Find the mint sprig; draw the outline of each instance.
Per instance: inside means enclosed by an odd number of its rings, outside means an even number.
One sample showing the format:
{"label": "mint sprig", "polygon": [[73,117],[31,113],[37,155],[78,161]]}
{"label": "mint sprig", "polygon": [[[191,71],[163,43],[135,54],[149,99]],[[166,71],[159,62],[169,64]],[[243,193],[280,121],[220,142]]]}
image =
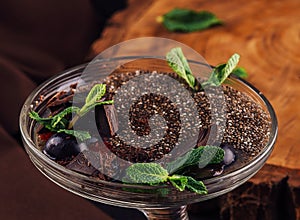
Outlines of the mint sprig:
{"label": "mint sprig", "polygon": [[203,182],[196,180],[189,176],[181,175],[186,167],[198,164],[200,168],[205,166],[209,164],[220,163],[222,162],[225,154],[224,150],[222,148],[214,146],[201,146],[188,152],[183,156],[170,163],[167,164],[166,169],[159,164],[155,163],[137,163],[133,164],[126,169],[126,175],[124,179],[125,182],[141,184],[156,185],[162,183],[169,182],[180,191],[187,189],[193,192],[200,194],[207,194],[207,190]]}
{"label": "mint sprig", "polygon": [[144,184],[155,185],[167,182],[168,181],[176,188],[180,191],[187,189],[193,192],[200,194],[207,194],[207,190],[205,186],[202,181],[198,181],[189,176],[177,175],[169,175],[168,171],[160,165],[156,163],[136,163],[129,166],[126,170],[126,182],[140,184]]}
{"label": "mint sprig", "polygon": [[[63,132],[72,135],[76,137],[82,141],[90,138],[91,136],[87,131],[71,130],[78,119],[84,115],[93,108],[98,105],[113,104],[113,100],[106,100],[108,101],[103,100],[103,96],[105,95],[106,91],[106,84],[96,84],[90,91],[87,96],[85,100],[85,104],[81,108],[74,106],[69,107],[65,109],[56,115],[45,118],[40,117],[38,113],[34,111],[29,112],[29,117],[35,120],[49,130],[55,132]],[[75,113],[75,115],[70,122],[66,117],[67,115]]]}
{"label": "mint sprig", "polygon": [[79,110],[79,108],[74,106],[72,106],[65,109],[56,115],[45,118],[40,117],[38,113],[34,111],[29,112],[29,117],[35,120],[46,128],[51,131],[58,131],[58,130],[66,128],[68,126],[69,122],[65,117],[69,114],[73,113],[74,112],[78,112]]}
{"label": "mint sprig", "polygon": [[212,164],[216,164],[222,162],[225,154],[225,151],[221,148],[216,146],[212,146],[206,145],[208,146],[200,146],[187,152],[187,153],[166,165],[166,169],[167,169],[169,173],[173,174],[174,173],[179,173],[184,169],[189,166],[198,165],[200,169],[201,168],[205,167],[207,165]]}
{"label": "mint sprig", "polygon": [[220,86],[232,72],[233,72],[237,65],[239,61],[240,57],[240,55],[235,53],[236,54],[233,54],[225,64],[221,64],[215,67],[209,78],[206,82],[203,83],[203,86],[209,85],[212,86]]}
{"label": "mint sprig", "polygon": [[199,11],[199,12],[192,10],[188,9],[184,9],[176,8],[169,12],[157,18],[157,21],[161,23],[170,31],[192,32],[195,31],[203,30],[216,25],[222,24],[221,20],[216,17],[213,13],[206,11]]}
{"label": "mint sprig", "polygon": [[172,49],[167,53],[166,58],[167,61],[170,67],[181,77],[185,80],[192,89],[194,89],[195,85],[195,78],[193,75],[186,58],[185,57],[180,47],[177,47]]}
{"label": "mint sprig", "polygon": [[163,183],[167,181],[169,177],[168,174],[167,169],[166,171],[163,167],[156,163],[135,163],[130,166],[126,169],[126,173],[129,181],[134,182],[132,183],[144,184],[155,185],[159,183]]}
{"label": "mint sprig", "polygon": [[248,77],[248,73],[247,72],[244,68],[240,67],[236,67],[232,72],[231,74],[232,74],[236,76],[244,79]]}
{"label": "mint sprig", "polygon": [[[235,75],[242,78],[246,78],[248,75],[245,69],[237,66],[240,56],[239,54],[235,53],[228,59],[227,63],[221,64],[215,67],[212,72],[208,80],[202,83],[201,87],[210,86],[220,86],[227,78],[231,74]],[[170,50],[166,55],[166,59],[169,65],[174,71],[176,73],[187,82],[190,87],[195,90],[196,84],[196,80],[182,51],[180,47],[177,47]]]}
{"label": "mint sprig", "polygon": [[89,111],[95,107],[95,106],[100,105],[109,104],[113,104],[113,100],[104,101],[102,99],[105,94],[106,90],[106,85],[104,84],[96,84],[90,91],[87,96],[85,100],[85,104],[82,107],[73,118],[69,124],[68,129],[71,129],[79,118],[86,114]]}

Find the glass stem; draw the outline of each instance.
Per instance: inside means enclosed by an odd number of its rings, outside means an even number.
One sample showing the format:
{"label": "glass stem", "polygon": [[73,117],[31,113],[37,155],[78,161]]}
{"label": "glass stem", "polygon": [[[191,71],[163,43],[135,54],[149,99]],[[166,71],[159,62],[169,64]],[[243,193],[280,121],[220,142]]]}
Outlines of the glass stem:
{"label": "glass stem", "polygon": [[176,207],[171,207],[156,209],[145,209],[141,210],[149,220],[186,220],[190,219],[188,218],[187,209],[186,211],[187,206],[185,205],[186,206]]}

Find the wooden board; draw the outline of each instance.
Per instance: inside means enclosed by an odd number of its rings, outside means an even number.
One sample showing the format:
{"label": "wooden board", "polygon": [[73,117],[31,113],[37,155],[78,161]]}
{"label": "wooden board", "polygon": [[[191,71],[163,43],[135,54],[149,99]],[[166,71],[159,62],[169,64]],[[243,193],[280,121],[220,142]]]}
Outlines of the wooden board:
{"label": "wooden board", "polygon": [[247,182],[233,191],[211,200],[202,203],[189,205],[190,215],[200,216],[204,215],[211,216],[211,213],[215,213],[216,216],[222,219],[230,219],[234,220],[239,219],[262,219],[266,220],[283,219],[287,220],[300,219],[300,170],[289,169],[267,164],[252,178]]}
{"label": "wooden board", "polygon": [[[179,0],[175,1],[167,0],[162,1],[154,0],[129,0],[128,8],[117,13],[112,17],[100,38],[93,44],[93,53],[97,54],[111,46],[123,41],[139,37],[152,36],[169,38],[183,43],[193,48],[198,52],[211,64],[216,65],[226,61],[235,51],[241,55],[240,65],[246,68],[250,74],[248,81],[257,87],[268,98],[275,109],[279,123],[279,135],[273,152],[267,163],[290,168],[300,168],[300,122],[300,69],[300,0],[274,1],[261,0],[249,1],[219,1]],[[211,11],[224,21],[224,25],[193,33],[172,33],[168,31],[160,24],[156,22],[156,17],[165,13],[176,7]]]}
{"label": "wooden board", "polygon": [[[212,201],[214,206],[218,204],[218,210],[206,209],[211,206],[202,204],[191,206],[191,214],[196,214],[203,207],[211,213],[217,211],[223,219],[238,219],[248,213],[249,219],[296,219],[300,219],[300,183],[299,179],[300,173],[300,89],[300,0],[288,0],[284,1],[278,0],[255,0],[251,1],[245,0],[220,1],[214,0],[207,1],[201,0],[163,0],[129,0],[128,7],[113,16],[104,30],[102,35],[93,45],[93,56],[116,44],[133,38],[150,36],[163,37],[175,40],[190,46],[203,56],[210,64],[215,65],[225,62],[235,51],[241,55],[240,65],[246,68],[249,73],[248,81],[254,85],[269,99],[277,114],[279,125],[279,134],[274,150],[265,167],[253,178],[241,187],[219,198]],[[206,10],[215,13],[225,24],[207,30],[191,33],[172,33],[165,29],[161,24],[156,22],[156,17],[161,15],[176,7],[198,10]]]}

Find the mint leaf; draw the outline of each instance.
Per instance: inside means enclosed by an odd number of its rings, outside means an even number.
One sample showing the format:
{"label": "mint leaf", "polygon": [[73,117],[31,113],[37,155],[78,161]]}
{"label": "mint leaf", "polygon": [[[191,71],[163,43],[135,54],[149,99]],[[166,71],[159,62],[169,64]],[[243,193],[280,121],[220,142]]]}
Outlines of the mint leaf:
{"label": "mint leaf", "polygon": [[244,79],[248,77],[248,73],[247,72],[244,68],[240,67],[236,67],[232,72],[231,74],[232,74],[236,76]]}
{"label": "mint leaf", "polygon": [[51,118],[44,118],[40,117],[38,113],[34,111],[30,111],[32,112],[29,112],[29,117],[37,121],[38,122],[50,122],[51,120]]}
{"label": "mint leaf", "polygon": [[214,146],[200,146],[199,148],[193,149],[189,151],[184,155],[171,162],[166,165],[166,168],[170,174],[175,173],[179,173],[185,168],[189,166],[195,165],[199,164],[197,165],[202,168],[209,164],[219,163],[222,162],[225,154],[224,150],[222,148]]}
{"label": "mint leaf", "polygon": [[214,86],[220,86],[232,72],[238,64],[240,56],[239,55],[235,53],[229,59],[226,64],[221,64],[215,67],[208,80],[201,85],[205,86],[207,85]]}
{"label": "mint leaf", "polygon": [[34,111],[30,111],[32,112],[29,112],[29,117],[33,119],[43,126],[51,131],[55,131],[55,129],[53,129],[51,124],[52,118],[44,118],[40,117],[38,113]]}
{"label": "mint leaf", "polygon": [[73,118],[69,124],[68,129],[71,129],[79,118],[86,114],[89,111],[98,105],[109,104],[113,104],[113,100],[103,101],[102,99],[105,94],[106,90],[106,85],[104,84],[95,84],[88,94],[85,100],[85,104],[82,107]]}
{"label": "mint leaf", "polygon": [[169,65],[177,74],[185,80],[192,89],[194,89],[195,83],[195,78],[193,75],[186,58],[185,57],[180,47],[176,47],[176,48],[171,49],[171,51],[167,53],[166,58]]}
{"label": "mint leaf", "polygon": [[78,112],[80,108],[72,106],[65,109],[59,113],[52,117],[44,118],[40,117],[38,113],[34,111],[31,111],[29,114],[30,117],[38,122],[51,131],[57,131],[60,129],[64,129],[68,127],[69,122],[65,117],[65,116],[74,112]]}
{"label": "mint leaf", "polygon": [[106,91],[106,85],[104,84],[96,84],[96,85],[92,87],[92,88],[88,94],[85,101],[85,104],[88,105],[92,104],[100,100],[104,95]]}
{"label": "mint leaf", "polygon": [[90,91],[87,96],[85,100],[85,102],[84,106],[80,109],[79,114],[81,116],[88,112],[91,108],[92,106],[93,108],[98,101],[99,105],[101,102],[101,98],[105,95],[106,89],[106,85],[104,84],[96,84]]}
{"label": "mint leaf", "polygon": [[206,187],[202,181],[198,181],[193,178],[189,176],[187,177],[188,181],[186,187],[188,189],[193,192],[197,193],[198,194],[207,194],[208,192]]}
{"label": "mint leaf", "polygon": [[74,113],[72,112],[78,113],[80,109],[78,107],[72,106],[70,107],[69,107],[65,109],[59,113],[52,117],[51,124],[52,127],[55,128],[60,124],[61,126],[59,127],[64,128],[66,128],[68,124],[68,120],[63,120],[66,118],[63,118],[69,114]]}
{"label": "mint leaf", "polygon": [[212,13],[207,11],[203,11],[197,12],[193,10],[176,8],[165,14],[158,19],[159,22],[162,22],[165,27],[170,31],[192,32],[206,29],[212,26],[217,25],[223,23]]}
{"label": "mint leaf", "polygon": [[197,163],[199,168],[202,168],[210,164],[217,164],[222,162],[224,158],[225,154],[225,152],[222,148],[215,146],[205,146],[203,149],[203,150],[199,159],[198,163]]}
{"label": "mint leaf", "polygon": [[207,194],[207,190],[203,182],[202,181],[198,181],[193,178],[189,176],[175,175],[173,175],[169,177],[169,180],[172,185],[180,191],[185,191],[183,190],[187,189],[198,194]]}
{"label": "mint leaf", "polygon": [[186,167],[199,163],[199,158],[200,158],[204,148],[205,147],[201,146],[199,148],[193,149],[189,151],[184,155],[171,162],[166,165],[166,168],[170,174],[175,173],[185,168]]}
{"label": "mint leaf", "polygon": [[63,132],[70,135],[74,136],[80,140],[83,141],[91,138],[91,137],[90,133],[86,131],[72,130],[65,129],[61,129],[56,132],[60,133],[58,132]]}
{"label": "mint leaf", "polygon": [[133,183],[139,183],[153,185],[160,183],[165,182],[168,180],[168,174],[167,170],[166,170],[158,164],[156,163],[136,163],[129,166],[126,170],[127,180],[131,181]]}
{"label": "mint leaf", "polygon": [[168,178],[168,179],[174,187],[178,189],[180,191],[181,191],[185,190],[185,188],[188,182],[188,178],[186,176],[174,175],[173,175]]}

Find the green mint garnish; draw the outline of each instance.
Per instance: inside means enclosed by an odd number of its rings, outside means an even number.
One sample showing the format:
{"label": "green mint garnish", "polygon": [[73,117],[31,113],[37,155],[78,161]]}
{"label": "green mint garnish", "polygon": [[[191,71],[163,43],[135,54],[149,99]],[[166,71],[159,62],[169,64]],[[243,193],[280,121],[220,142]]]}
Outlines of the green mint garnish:
{"label": "green mint garnish", "polygon": [[191,150],[181,157],[172,162],[167,164],[166,169],[159,164],[155,163],[139,163],[133,164],[126,169],[126,175],[123,180],[124,182],[140,184],[156,185],[162,183],[169,182],[180,191],[187,189],[193,192],[200,194],[207,194],[207,190],[203,182],[196,180],[189,176],[179,174],[182,173],[186,167],[199,164],[199,168],[204,167],[209,164],[222,163],[225,153],[223,149],[219,147],[213,146],[201,146]]}
{"label": "green mint garnish", "polygon": [[225,154],[225,152],[222,148],[215,146],[205,146],[203,149],[201,156],[197,164],[199,168],[202,168],[210,164],[217,164],[222,162],[224,158]]}
{"label": "green mint garnish", "polygon": [[231,74],[232,74],[236,76],[244,79],[248,77],[248,73],[247,72],[244,68],[240,67],[236,67],[232,72]]}
{"label": "green mint garnish", "polygon": [[106,85],[104,84],[96,84],[90,91],[87,96],[85,100],[85,103],[82,107],[73,118],[69,124],[68,129],[71,129],[79,118],[86,114],[89,111],[98,105],[108,104],[112,104],[113,102],[113,100],[105,101],[101,100],[105,94],[106,90]]}
{"label": "green mint garnish", "polygon": [[186,186],[187,189],[198,194],[207,194],[207,190],[206,187],[202,181],[198,181],[193,178],[188,176],[187,179],[188,177],[188,182]]}
{"label": "green mint garnish", "polygon": [[206,11],[202,11],[198,12],[193,10],[175,8],[169,12],[157,18],[157,21],[161,23],[170,31],[192,32],[195,31],[203,30],[213,26],[218,25],[222,23],[221,20],[216,17],[213,13]]}
{"label": "green mint garnish", "polygon": [[192,89],[194,89],[195,85],[195,78],[193,75],[186,58],[185,57],[180,47],[176,47],[176,48],[171,49],[171,51],[167,53],[166,58],[167,61],[170,67],[181,77],[185,80]]}
{"label": "green mint garnish", "polygon": [[69,123],[69,121],[64,117],[67,115],[74,112],[78,112],[80,108],[72,106],[65,109],[63,111],[52,117],[44,118],[40,117],[38,113],[34,111],[31,111],[29,114],[30,118],[34,119],[35,120],[39,123],[43,125],[43,126],[51,131],[58,131],[59,129],[63,129],[67,127]]}
{"label": "green mint garnish", "polygon": [[52,117],[51,124],[52,127],[54,128],[58,126],[59,125],[61,126],[59,127],[65,128],[67,126],[68,122],[65,118],[68,114],[75,113],[77,113],[79,110],[79,108],[74,106],[70,106],[72,107],[69,107],[63,110],[63,111]]}
{"label": "green mint garnish", "polygon": [[166,182],[168,179],[168,174],[167,170],[166,170],[158,164],[156,163],[135,163],[130,166],[126,169],[126,173],[129,180],[135,183],[143,184],[156,185],[156,184]]}
{"label": "green mint garnish", "polygon": [[196,165],[197,165],[201,168],[204,167],[209,164],[214,164],[222,162],[225,154],[224,150],[222,148],[214,146],[201,146],[199,147],[191,150],[182,156],[171,162],[166,165],[166,169],[167,169],[169,173],[173,174],[174,173],[179,173],[185,168],[189,166]]}
{"label": "green mint garnish", "polygon": [[169,175],[168,171],[160,165],[156,163],[136,163],[129,166],[126,170],[126,182],[141,184],[158,185],[156,184],[164,183],[168,181],[175,187],[179,190],[182,191],[186,189],[199,194],[207,194],[207,190],[205,186],[202,181],[198,181],[189,176],[177,175]]}
{"label": "green mint garnish", "polygon": [[[230,58],[225,64],[221,64],[214,68],[208,80],[202,84],[203,87],[208,86],[220,86],[226,79],[231,73],[237,76],[245,79],[248,75],[244,68],[236,67],[239,61],[240,56],[237,54],[233,54]],[[166,58],[169,65],[174,71],[179,76],[185,80],[192,89],[195,89],[196,81],[195,77],[194,77],[187,61],[180,47],[175,48],[171,49],[171,51],[167,53]]]}
{"label": "green mint garnish", "polygon": [[188,183],[188,178],[187,176],[177,175],[173,175],[169,177],[169,179],[170,183],[180,191],[184,191]]}
{"label": "green mint garnish", "polygon": [[51,123],[52,119],[50,118],[44,118],[40,117],[38,113],[34,111],[30,111],[32,112],[29,112],[29,117],[35,120],[46,128],[50,130],[50,131],[54,131],[57,129],[53,129]]}
{"label": "green mint garnish", "polygon": [[233,54],[225,64],[221,64],[217,66],[214,68],[212,73],[207,81],[203,83],[203,86],[209,85],[212,86],[220,86],[232,72],[236,67],[239,61],[240,56],[239,55],[235,53],[236,54]]}
{"label": "green mint garnish", "polygon": [[[78,119],[84,115],[93,108],[98,105],[111,104],[113,103],[113,100],[104,101],[102,99],[105,94],[106,90],[106,84],[96,84],[90,91],[87,96],[85,100],[85,104],[81,108],[73,106],[69,107],[65,109],[59,113],[51,117],[45,118],[40,117],[38,113],[32,110],[29,114],[30,118],[35,120],[49,130],[55,132],[63,132],[74,136],[78,138],[82,141],[90,138],[90,134],[86,131],[79,131],[71,130],[74,125]],[[70,114],[75,112],[75,115],[70,123],[66,116]]]}

